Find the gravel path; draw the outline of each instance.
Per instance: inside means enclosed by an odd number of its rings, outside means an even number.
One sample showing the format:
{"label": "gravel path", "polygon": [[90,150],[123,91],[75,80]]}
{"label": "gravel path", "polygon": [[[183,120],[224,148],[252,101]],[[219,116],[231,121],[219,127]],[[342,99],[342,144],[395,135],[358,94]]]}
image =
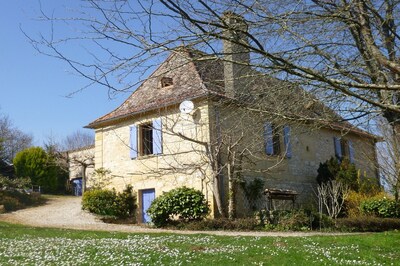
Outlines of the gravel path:
{"label": "gravel path", "polygon": [[241,236],[278,236],[282,237],[299,236],[324,235],[328,235],[327,233],[311,232],[245,232],[223,231],[191,231],[171,230],[157,229],[136,225],[130,225],[110,224],[104,223],[95,216],[85,211],[81,211],[81,198],[69,196],[52,196],[45,205],[21,210],[12,213],[0,214],[0,221],[4,221],[38,227],[48,227],[74,229],[89,230],[114,231],[144,233],[156,233],[161,232],[168,233],[191,234],[207,234],[218,235]]}

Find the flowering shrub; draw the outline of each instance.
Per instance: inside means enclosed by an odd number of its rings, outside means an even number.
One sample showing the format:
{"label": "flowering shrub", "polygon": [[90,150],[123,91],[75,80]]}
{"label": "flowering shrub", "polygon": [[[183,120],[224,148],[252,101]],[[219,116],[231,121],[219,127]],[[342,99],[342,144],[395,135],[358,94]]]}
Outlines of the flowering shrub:
{"label": "flowering shrub", "polygon": [[119,218],[126,218],[135,216],[136,204],[136,195],[134,195],[131,186],[127,186],[125,190],[121,193],[117,193],[115,189],[111,190],[103,189],[98,189],[87,191],[84,194],[82,200],[82,209],[87,210],[90,212],[100,215],[107,216],[111,216]]}
{"label": "flowering shrub", "polygon": [[156,198],[152,203],[147,212],[150,216],[155,226],[160,227],[164,226],[171,222],[174,217],[177,217],[182,220],[187,221],[202,220],[209,212],[209,208],[206,200],[203,194],[199,191],[192,188],[182,187],[172,190]]}
{"label": "flowering shrub", "polygon": [[31,188],[32,185],[29,177],[25,178],[15,178],[11,179],[0,175],[0,189],[5,190],[22,189],[26,189]]}
{"label": "flowering shrub", "polygon": [[361,203],[367,200],[378,200],[382,199],[387,195],[383,192],[380,192],[376,194],[367,194],[360,192],[350,191],[350,192],[348,196],[345,201],[345,216],[348,217],[352,218],[353,217],[364,216],[363,213],[361,209]]}
{"label": "flowering shrub", "polygon": [[390,199],[384,198],[380,199],[377,199],[379,200],[374,199],[363,201],[361,204],[361,209],[364,214],[378,216],[376,217],[389,218],[400,218],[400,204],[395,202],[395,201]]}

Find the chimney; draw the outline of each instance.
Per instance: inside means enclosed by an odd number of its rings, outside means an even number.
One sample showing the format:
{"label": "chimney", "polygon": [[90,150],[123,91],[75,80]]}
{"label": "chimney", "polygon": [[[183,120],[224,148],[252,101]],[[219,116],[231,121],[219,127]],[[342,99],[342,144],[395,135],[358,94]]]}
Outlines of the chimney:
{"label": "chimney", "polygon": [[249,49],[245,47],[249,43],[246,34],[248,26],[243,17],[232,12],[228,11],[223,13],[223,22],[227,28],[223,33],[224,71],[224,79],[226,95],[233,98],[240,98],[244,93],[246,89],[246,77],[250,69],[250,56]]}

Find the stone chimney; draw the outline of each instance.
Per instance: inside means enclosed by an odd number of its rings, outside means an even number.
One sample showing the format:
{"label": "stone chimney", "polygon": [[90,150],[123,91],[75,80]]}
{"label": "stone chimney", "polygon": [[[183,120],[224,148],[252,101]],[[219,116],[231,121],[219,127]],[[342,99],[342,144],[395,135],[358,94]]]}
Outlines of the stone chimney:
{"label": "stone chimney", "polygon": [[248,40],[246,34],[248,26],[243,17],[232,12],[225,12],[222,17],[223,21],[227,28],[223,33],[224,40],[223,41],[224,63],[224,79],[226,95],[233,98],[241,98],[246,90],[247,80],[246,76],[248,75],[250,68],[250,56],[249,49],[243,46],[248,45]]}

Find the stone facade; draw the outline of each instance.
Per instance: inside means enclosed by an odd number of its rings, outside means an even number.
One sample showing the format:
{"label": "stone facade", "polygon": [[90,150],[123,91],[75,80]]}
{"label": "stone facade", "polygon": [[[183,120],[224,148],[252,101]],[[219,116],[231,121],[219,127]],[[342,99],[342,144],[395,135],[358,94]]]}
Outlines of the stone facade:
{"label": "stone facade", "polygon": [[[181,114],[177,104],[155,111],[134,115],[120,123],[96,129],[95,158],[96,168],[104,168],[111,171],[112,179],[111,187],[121,190],[130,183],[138,194],[139,206],[142,206],[142,192],[150,189],[154,189],[156,197],[174,188],[182,186],[193,187],[203,192],[210,204],[213,217],[217,212],[213,197],[213,192],[211,167],[204,147],[196,142],[203,142],[208,143],[216,141],[215,116],[216,105],[211,101],[206,99],[199,99],[194,101],[195,109],[192,114]],[[263,137],[263,120],[251,127],[245,124],[241,125],[237,128],[238,132],[243,131],[251,140],[243,140],[244,145],[257,155],[254,166],[245,166],[244,177],[249,179],[257,177],[264,179],[266,188],[294,189],[300,194],[297,204],[307,204],[313,201],[313,191],[316,185],[316,177],[319,164],[335,155],[334,144],[334,137],[341,137],[352,141],[354,152],[354,161],[357,167],[366,172],[369,177],[377,177],[374,166],[375,158],[375,147],[373,138],[368,138],[349,132],[343,136],[341,132],[329,129],[314,129],[308,126],[300,125],[292,127],[290,139],[292,146],[292,155],[290,159],[283,156],[266,156]],[[161,117],[162,123],[162,154],[139,156],[135,159],[130,158],[130,126],[144,124]],[[238,198],[237,211],[238,216],[249,215],[249,210],[243,199]],[[226,208],[228,194],[227,181],[225,176],[223,197]],[[218,113],[224,116],[224,109]],[[226,112],[231,112],[227,107]],[[138,217],[143,217],[140,212]],[[222,165],[224,159],[222,155]]]}
{"label": "stone facade", "polygon": [[[77,178],[82,178],[84,169],[85,171],[86,177],[89,178],[93,175],[94,169],[94,160],[95,154],[94,156],[95,147],[93,146],[87,146],[89,147],[84,147],[80,149],[72,150],[67,152],[68,159],[69,165],[68,164],[69,174],[69,179],[70,181]],[[86,167],[82,166],[85,164],[89,166]]]}

